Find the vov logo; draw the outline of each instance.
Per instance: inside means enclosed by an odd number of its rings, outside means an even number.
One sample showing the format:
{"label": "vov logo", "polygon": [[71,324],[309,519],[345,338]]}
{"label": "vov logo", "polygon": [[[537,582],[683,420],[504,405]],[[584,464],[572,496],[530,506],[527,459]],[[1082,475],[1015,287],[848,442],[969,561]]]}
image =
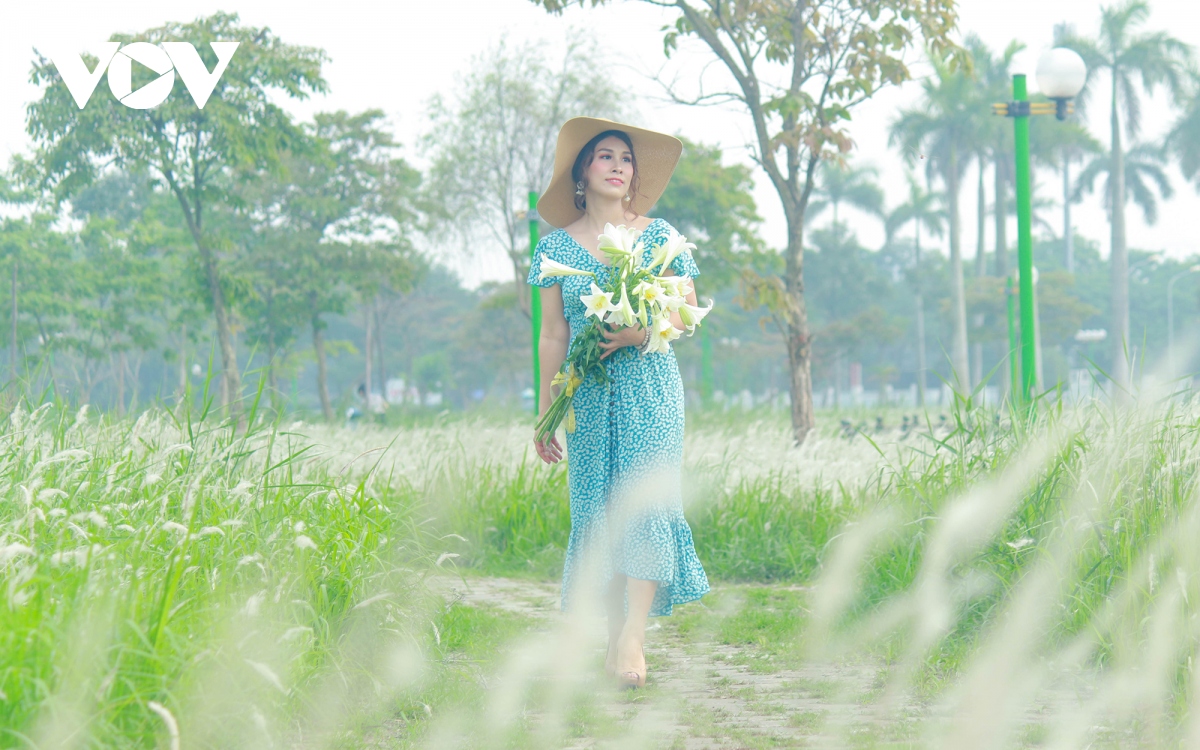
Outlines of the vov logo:
{"label": "vov logo", "polygon": [[[99,61],[94,70],[89,72],[80,55],[75,53],[55,53],[51,59],[79,108],[85,108],[106,69],[110,92],[125,106],[136,109],[150,109],[164,102],[173,89],[176,70],[198,108],[203,109],[240,42],[209,42],[218,61],[213,71],[209,72],[194,46],[186,42],[163,42],[160,46],[141,41],[122,46],[119,42],[105,42],[99,46]],[[159,75],[156,79],[136,90],[132,91],[132,64],[135,60]]]}

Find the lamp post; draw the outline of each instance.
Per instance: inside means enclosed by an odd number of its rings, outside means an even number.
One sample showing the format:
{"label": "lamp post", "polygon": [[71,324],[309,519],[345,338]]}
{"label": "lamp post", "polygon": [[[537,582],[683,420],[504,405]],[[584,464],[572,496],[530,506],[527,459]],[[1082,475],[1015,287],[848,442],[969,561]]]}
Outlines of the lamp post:
{"label": "lamp post", "polygon": [[1065,48],[1054,48],[1043,53],[1039,60],[1036,74],[1040,90],[1051,102],[1028,102],[1025,74],[1013,75],[1013,102],[992,105],[994,113],[1014,118],[1017,216],[1018,222],[1018,276],[1020,317],[1021,381],[1017,390],[1020,402],[1031,403],[1036,381],[1035,305],[1034,299],[1032,244],[1032,197],[1028,118],[1032,115],[1054,114],[1060,121],[1073,111],[1069,100],[1077,96],[1086,81],[1087,69],[1081,57],[1073,51]]}
{"label": "lamp post", "polygon": [[1168,335],[1168,355],[1172,378],[1176,371],[1174,337],[1173,314],[1173,285],[1181,278],[1195,272],[1200,271],[1200,263],[1176,274],[1168,281],[1167,290],[1167,313]]}

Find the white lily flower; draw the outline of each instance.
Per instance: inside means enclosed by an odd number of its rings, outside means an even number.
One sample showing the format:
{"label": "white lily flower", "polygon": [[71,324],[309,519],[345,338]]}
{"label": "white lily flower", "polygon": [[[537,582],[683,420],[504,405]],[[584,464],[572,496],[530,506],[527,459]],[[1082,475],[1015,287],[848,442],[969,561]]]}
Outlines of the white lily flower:
{"label": "white lily flower", "polygon": [[591,284],[591,294],[585,295],[581,295],[580,299],[584,304],[587,311],[585,318],[594,315],[599,319],[603,319],[604,315],[616,309],[616,307],[613,302],[613,295],[605,292],[593,281]]}
{"label": "white lily flower", "polygon": [[678,295],[664,294],[661,299],[661,305],[663,309],[669,312],[673,312],[678,310],[682,307],[687,304],[685,297]]}
{"label": "white lily flower", "polygon": [[647,352],[657,352],[664,353],[670,350],[670,342],[678,338],[683,332],[676,328],[668,316],[662,318],[656,319],[651,333],[651,337],[647,347]]}
{"label": "white lily flower", "polygon": [[689,337],[703,319],[713,308],[714,303],[711,299],[707,307],[694,306],[686,303],[679,308],[679,312],[682,321],[687,327]]}
{"label": "white lily flower", "polygon": [[613,309],[608,315],[605,320],[611,324],[619,325],[627,327],[631,327],[636,322],[637,318],[636,314],[632,307],[627,293],[622,293],[620,301],[615,303]]}
{"label": "white lily flower", "polygon": [[571,267],[551,259],[543,253],[541,257],[541,271],[539,275],[539,281],[545,280],[547,277],[560,276],[590,276],[595,278],[595,274],[589,271],[582,270]]}
{"label": "white lily flower", "polygon": [[686,250],[695,250],[696,246],[692,243],[688,242],[684,236],[672,229],[667,241],[657,249],[651,267],[660,267],[660,272],[664,272],[679,255]]}
{"label": "white lily flower", "polygon": [[624,225],[614,226],[610,223],[606,223],[604,231],[599,237],[599,249],[614,260],[626,258],[632,255],[640,244],[637,240],[642,231]]}
{"label": "white lily flower", "polygon": [[641,299],[645,302],[652,305],[659,305],[665,293],[664,287],[655,280],[643,280],[634,287],[633,293],[640,295]]}
{"label": "white lily flower", "polygon": [[691,278],[686,276],[660,276],[655,278],[658,283],[665,291],[669,295],[681,297],[685,297],[692,289]]}

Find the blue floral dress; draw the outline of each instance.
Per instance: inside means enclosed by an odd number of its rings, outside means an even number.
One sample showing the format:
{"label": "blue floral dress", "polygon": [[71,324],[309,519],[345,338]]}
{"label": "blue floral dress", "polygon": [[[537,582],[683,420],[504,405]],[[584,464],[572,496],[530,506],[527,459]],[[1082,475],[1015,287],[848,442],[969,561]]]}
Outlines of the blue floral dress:
{"label": "blue floral dress", "polygon": [[[576,430],[565,435],[572,525],[563,572],[562,607],[565,611],[585,596],[598,603],[610,579],[616,574],[659,582],[650,615],[670,615],[673,605],[696,600],[709,591],[708,580],[695,552],[692,535],[682,511],[681,478],[684,425],[684,391],[674,351],[641,355],[632,347],[625,347],[604,359],[611,382],[604,384],[589,376],[573,396]],[[527,282],[542,287],[560,284],[572,340],[587,323],[586,310],[579,296],[588,293],[592,279],[588,276],[551,277],[539,282],[542,256],[594,274],[602,287],[612,269],[593,256],[561,228],[539,242]],[[673,229],[665,220],[655,218],[642,234],[646,263]],[[679,276],[697,277],[700,273],[689,251],[675,258],[671,267]]]}

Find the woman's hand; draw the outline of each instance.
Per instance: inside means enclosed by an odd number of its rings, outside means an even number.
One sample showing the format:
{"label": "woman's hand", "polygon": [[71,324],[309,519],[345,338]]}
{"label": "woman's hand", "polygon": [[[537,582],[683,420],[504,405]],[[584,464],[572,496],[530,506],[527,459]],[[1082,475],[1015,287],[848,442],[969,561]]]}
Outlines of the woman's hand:
{"label": "woman's hand", "polygon": [[534,439],[535,448],[540,458],[546,463],[551,464],[556,463],[561,460],[563,451],[561,445],[557,439],[556,435],[550,435],[548,439],[540,441]]}
{"label": "woman's hand", "polygon": [[617,350],[626,346],[639,346],[645,338],[645,328],[638,327],[618,327],[613,332],[602,328],[601,332],[606,340],[597,344],[604,352],[599,359],[603,360]]}

